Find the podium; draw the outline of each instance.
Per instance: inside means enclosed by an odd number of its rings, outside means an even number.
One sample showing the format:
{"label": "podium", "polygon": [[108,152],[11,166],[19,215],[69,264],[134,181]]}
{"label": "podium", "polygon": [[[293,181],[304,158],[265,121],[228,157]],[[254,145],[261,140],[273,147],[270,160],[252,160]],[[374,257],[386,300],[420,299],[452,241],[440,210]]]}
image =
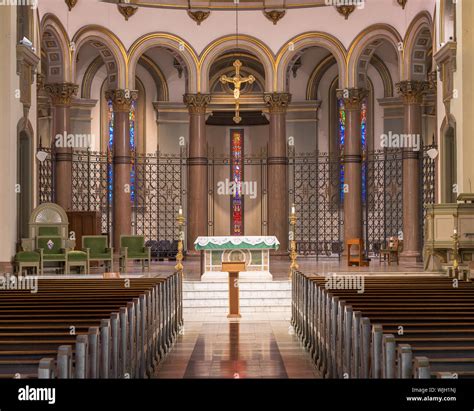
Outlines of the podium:
{"label": "podium", "polygon": [[245,262],[232,261],[230,262],[222,262],[222,272],[229,272],[229,277],[228,281],[229,287],[229,313],[227,318],[241,318],[239,304],[239,272],[246,271],[246,266]]}

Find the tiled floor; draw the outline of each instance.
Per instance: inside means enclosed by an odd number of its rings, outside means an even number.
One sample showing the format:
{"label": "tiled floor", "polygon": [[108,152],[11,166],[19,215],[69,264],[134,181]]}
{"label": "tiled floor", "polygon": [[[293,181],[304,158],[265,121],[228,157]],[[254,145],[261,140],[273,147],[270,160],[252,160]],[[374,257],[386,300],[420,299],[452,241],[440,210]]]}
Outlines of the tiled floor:
{"label": "tiled floor", "polygon": [[185,324],[184,331],[167,357],[157,370],[155,378],[319,378],[318,374],[313,367],[307,354],[293,334],[288,320],[288,316],[284,313],[269,313],[267,314],[247,314],[244,319],[236,320],[228,320],[225,315],[210,315],[205,316],[188,314],[185,318]]}

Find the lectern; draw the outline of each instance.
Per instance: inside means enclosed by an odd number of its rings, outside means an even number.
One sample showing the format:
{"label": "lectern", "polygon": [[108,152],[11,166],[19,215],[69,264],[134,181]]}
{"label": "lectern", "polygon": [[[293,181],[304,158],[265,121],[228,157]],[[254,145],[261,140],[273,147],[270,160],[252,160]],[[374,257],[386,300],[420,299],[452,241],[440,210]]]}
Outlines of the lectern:
{"label": "lectern", "polygon": [[222,272],[229,272],[229,311],[228,318],[241,318],[239,306],[239,272],[246,271],[246,266],[245,262],[232,261],[230,262],[222,262]]}

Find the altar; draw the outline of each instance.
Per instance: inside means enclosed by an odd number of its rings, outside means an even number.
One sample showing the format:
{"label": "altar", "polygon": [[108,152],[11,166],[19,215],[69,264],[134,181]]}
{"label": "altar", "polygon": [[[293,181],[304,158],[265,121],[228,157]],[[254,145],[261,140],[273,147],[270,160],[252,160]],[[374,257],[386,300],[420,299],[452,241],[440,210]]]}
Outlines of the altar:
{"label": "altar", "polygon": [[222,272],[222,262],[244,262],[246,267],[246,271],[241,273],[241,278],[265,279],[272,278],[270,272],[270,250],[278,250],[280,244],[278,240],[275,236],[222,236],[206,237],[202,236],[197,238],[194,244],[196,251],[203,251],[202,268],[202,279],[217,279],[226,277],[227,273]]}

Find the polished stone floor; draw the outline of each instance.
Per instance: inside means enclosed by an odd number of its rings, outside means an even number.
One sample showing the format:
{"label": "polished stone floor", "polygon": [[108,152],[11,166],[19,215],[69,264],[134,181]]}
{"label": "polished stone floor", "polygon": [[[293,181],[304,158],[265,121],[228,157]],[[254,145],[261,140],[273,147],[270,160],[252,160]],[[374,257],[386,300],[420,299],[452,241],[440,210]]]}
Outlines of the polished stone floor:
{"label": "polished stone floor", "polygon": [[318,374],[311,363],[307,354],[289,326],[289,315],[285,313],[263,313],[261,314],[246,314],[245,319],[235,320],[228,320],[225,315],[217,315],[189,314],[185,316],[185,322],[184,331],[169,354],[158,368],[156,372],[155,378],[230,378],[319,378]]}

